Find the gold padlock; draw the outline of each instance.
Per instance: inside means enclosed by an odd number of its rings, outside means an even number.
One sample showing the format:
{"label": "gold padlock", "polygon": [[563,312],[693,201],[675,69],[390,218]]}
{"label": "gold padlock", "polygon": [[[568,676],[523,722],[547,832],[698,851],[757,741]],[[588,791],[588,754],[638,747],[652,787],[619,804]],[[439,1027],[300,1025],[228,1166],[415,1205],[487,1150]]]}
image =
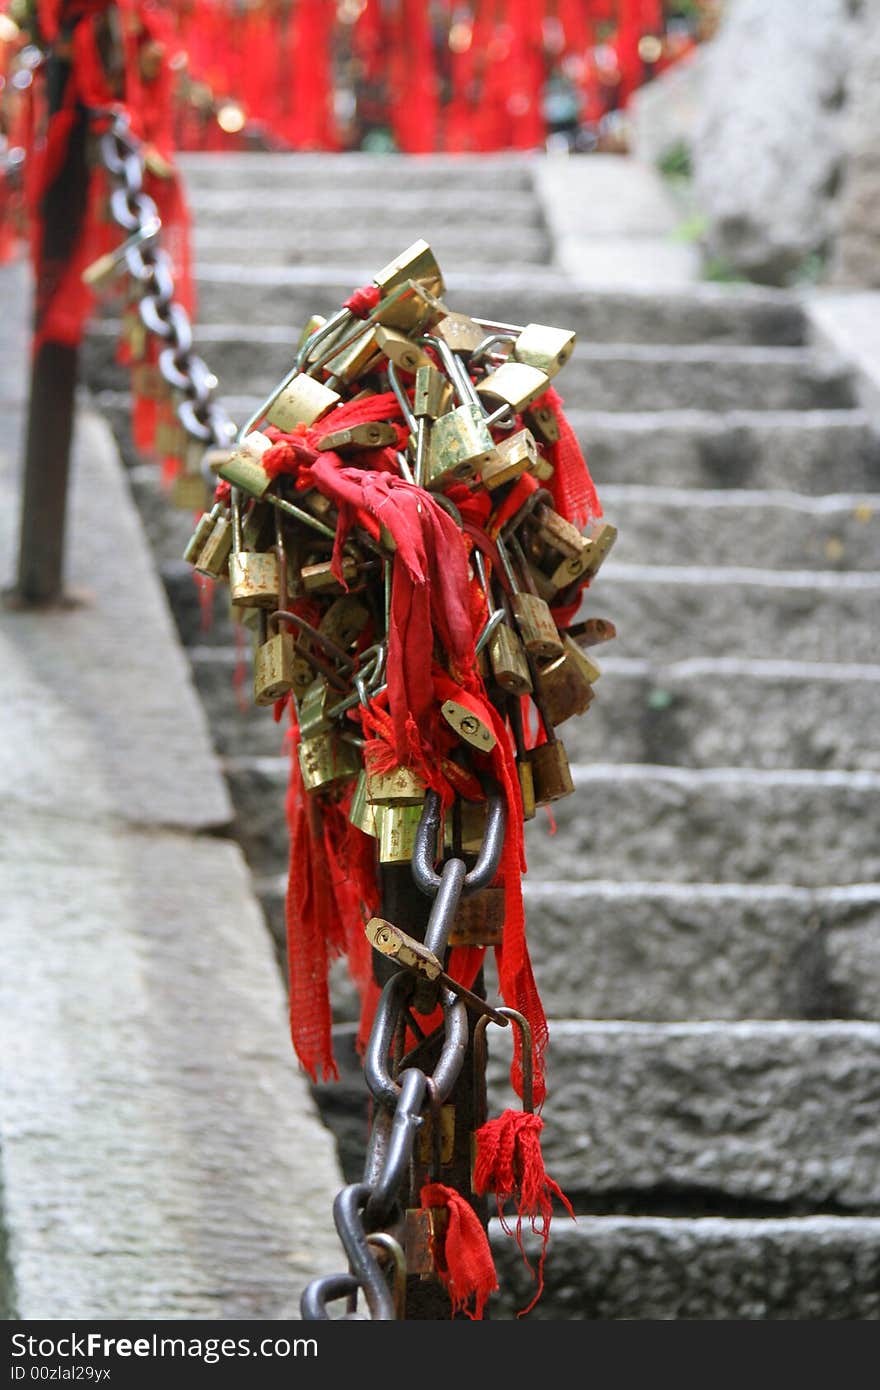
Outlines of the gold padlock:
{"label": "gold padlock", "polygon": [[363,631],[370,619],[369,609],[352,595],[345,595],[333,600],[321,618],[318,627],[321,634],[344,650],[350,648]]}
{"label": "gold padlock", "polygon": [[554,727],[570,718],[582,714],[588,709],[594,698],[593,686],[600,673],[599,668],[577,646],[570,638],[566,636],[564,654],[538,670],[538,681],[542,711]]}
{"label": "gold padlock", "polygon": [[423,805],[426,793],[426,784],[414,769],[400,765],[381,773],[368,773],[366,793],[369,803],[375,806],[400,805]]}
{"label": "gold padlock", "polygon": [[506,404],[518,413],[546,391],[549,385],[549,380],[545,373],[525,363],[507,360],[476,383],[477,394],[494,408],[500,404]]}
{"label": "gold padlock", "polygon": [[225,509],[217,519],[194,564],[195,569],[205,577],[217,580],[225,580],[228,576],[228,563],[232,548],[233,533],[231,518]]}
{"label": "gold padlock", "polygon": [[562,559],[549,577],[551,583],[560,591],[576,580],[583,579],[591,580],[595,576],[611,549],[618,535],[617,528],[609,523],[594,523],[586,533],[584,547],[579,555]]}
{"label": "gold padlock", "polygon": [[193,533],[184,550],[182,558],[186,563],[194,563],[203,548],[217,521],[224,511],[224,504],[217,502],[209,511],[205,511],[196,523]]}
{"label": "gold padlock", "polygon": [[444,843],[447,849],[455,848],[456,816],[456,807],[461,851],[465,853],[479,853],[484,841],[488,819],[488,808],[486,802],[473,802],[459,799],[445,817],[444,824]]}
{"label": "gold padlock", "polygon": [[[530,669],[522,642],[506,621],[499,624],[492,633],[485,651],[488,672],[481,666],[486,677],[490,676],[500,688],[514,694],[526,694],[532,690],[532,682]],[[486,597],[487,607],[490,619],[494,617],[496,609],[492,594],[492,585],[488,582],[482,554],[475,549],[473,558],[476,570]]]}
{"label": "gold padlock", "polygon": [[449,946],[498,946],[503,944],[503,930],[505,918],[505,894],[503,886],[493,885],[460,900],[456,910],[448,940]]}
{"label": "gold padlock", "polygon": [[527,471],[531,472],[538,457],[537,445],[534,437],[529,429],[521,429],[496,443],[494,456],[479,471],[480,482],[491,492],[515,480]]}
{"label": "gold padlock", "polygon": [[551,406],[536,404],[522,412],[524,422],[530,429],[537,439],[546,445],[554,445],[560,440],[560,429],[556,415]]}
{"label": "gold padlock", "polygon": [[[332,562],[328,560],[309,564],[301,567],[299,579],[305,593],[343,592],[343,586],[332,571]],[[351,584],[356,580],[358,572],[358,562],[352,555],[344,555],[342,559],[342,573],[346,584]]]}
{"label": "gold padlock", "polygon": [[523,809],[523,820],[529,820],[535,818],[537,806],[535,791],[534,777],[532,765],[526,758],[518,760],[517,765]]}
{"label": "gold padlock", "polygon": [[419,367],[432,366],[432,360],[421,346],[399,331],[384,325],[378,325],[375,331],[375,341],[382,353],[396,366],[413,375]]}
{"label": "gold padlock", "polygon": [[283,630],[270,636],[255,648],[253,666],[254,703],[261,706],[271,704],[294,688],[294,637],[289,631]]}
{"label": "gold padlock", "polygon": [[333,726],[333,722],[328,716],[328,710],[332,708],[333,700],[328,686],[323,678],[319,677],[312,682],[297,703],[297,720],[302,738],[305,740],[329,731]]}
{"label": "gold padlock", "polygon": [[444,340],[453,351],[467,355],[477,349],[487,336],[487,330],[466,314],[458,312],[449,312],[437,325],[435,331],[437,336]]}
{"label": "gold padlock", "polygon": [[[374,421],[328,433],[319,440],[317,447],[320,452],[332,451],[344,454],[358,450],[384,447],[397,443],[397,431],[393,425],[378,421]],[[328,510],[331,506],[329,499],[323,498]]]}
{"label": "gold padlock", "polygon": [[598,617],[594,617],[575,624],[567,629],[568,636],[582,648],[588,648],[612,640],[616,637],[616,625],[609,620]]}
{"label": "gold padlock", "polygon": [[561,655],[564,649],[562,639],[546,601],[533,591],[534,585],[526,564],[522,564],[523,575],[528,589],[523,593],[503,542],[499,536],[496,541],[496,548],[511,589],[510,603],[515,621],[527,653],[537,659],[547,659]]}
{"label": "gold padlock", "polygon": [[481,752],[488,752],[495,747],[497,740],[490,726],[466,706],[452,699],[446,699],[441,706],[441,714],[462,740]]}
{"label": "gold padlock", "polygon": [[272,441],[263,433],[255,430],[248,433],[226,457],[220,457],[212,467],[219,477],[251,496],[259,498],[265,494],[273,480],[261,462],[263,454],[272,446]]}
{"label": "gold padlock", "polygon": [[286,385],[282,387],[266,408],[265,417],[270,424],[285,432],[293,432],[298,424],[312,425],[329,413],[342,400],[339,394],[314,378],[300,372]]}
{"label": "gold padlock", "polygon": [[571,357],[576,343],[576,334],[571,331],[535,323],[530,323],[524,327],[513,344],[512,355],[518,361],[538,369],[549,378],[555,376]]}
{"label": "gold padlock", "polygon": [[372,370],[377,370],[382,366],[383,356],[377,339],[378,327],[373,327],[346,346],[324,363],[324,369],[335,382],[349,385]]}
{"label": "gold padlock", "polygon": [[431,364],[420,366],[416,369],[413,398],[413,415],[417,418],[435,419],[449,411],[453,398],[453,388],[447,377]]}
{"label": "gold padlock", "polygon": [[376,811],[379,822],[379,859],[381,863],[399,863],[411,861],[414,852],[415,841],[423,810],[422,805],[402,804],[390,804],[376,807]]}
{"label": "gold padlock", "polygon": [[348,816],[349,822],[364,833],[378,839],[379,833],[379,822],[380,810],[367,799],[367,774],[363,767],[359,773],[353,794]]}
{"label": "gold padlock", "polygon": [[233,551],[229,559],[230,598],[234,607],[277,609],[279,605],[279,573],[278,558],[274,551]]}
{"label": "gold padlock", "polygon": [[421,285],[433,296],[442,296],[445,287],[440,267],[429,244],[421,237],[380,269],[373,281],[384,297],[411,280]]}
{"label": "gold padlock", "polygon": [[531,765],[536,806],[548,805],[573,793],[574,787],[566,751],[561,740],[555,739],[525,752],[524,760]]}
{"label": "gold padlock", "polygon": [[298,754],[305,790],[312,792],[322,790],[341,782],[356,777],[361,767],[361,761],[357,749],[333,731],[328,731],[300,741]]}
{"label": "gold padlock", "polygon": [[470,480],[495,457],[495,444],[479,409],[471,404],[463,404],[442,415],[433,422],[429,438],[427,487],[441,487],[451,481]]}

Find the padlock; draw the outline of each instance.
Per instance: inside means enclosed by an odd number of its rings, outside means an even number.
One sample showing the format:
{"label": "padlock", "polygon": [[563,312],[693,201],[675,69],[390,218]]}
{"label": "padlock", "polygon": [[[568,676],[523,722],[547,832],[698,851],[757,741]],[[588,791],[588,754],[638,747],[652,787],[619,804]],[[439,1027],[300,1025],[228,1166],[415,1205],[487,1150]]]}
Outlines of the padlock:
{"label": "padlock", "polygon": [[408,1208],[405,1213],[404,1240],[407,1274],[424,1280],[438,1277],[433,1254],[437,1242],[445,1232],[448,1224],[448,1208]]}
{"label": "padlock", "polygon": [[530,409],[525,409],[522,414],[524,424],[528,426],[538,441],[546,445],[554,445],[560,440],[560,430],[556,414],[549,405],[534,404]]}
{"label": "padlock", "polygon": [[400,804],[391,804],[376,807],[379,824],[379,862],[384,863],[401,863],[411,861],[414,853],[416,835],[419,827],[423,809],[422,805]]}
{"label": "padlock", "polygon": [[[500,688],[513,694],[528,694],[533,687],[529,665],[522,643],[513,628],[505,621],[499,624],[492,633],[486,648],[486,654],[491,677]],[[474,550],[475,567],[486,597],[489,618],[493,617],[497,610],[492,595],[492,587],[487,578],[483,558],[479,551]]]}
{"label": "padlock", "polygon": [[576,334],[571,331],[534,323],[530,323],[524,327],[513,343],[512,355],[515,360],[538,369],[549,378],[555,376],[571,357],[576,343]]}
{"label": "padlock", "polygon": [[446,313],[445,306],[424,286],[415,279],[407,279],[381,299],[379,304],[369,317],[376,323],[412,334],[434,323]]}
{"label": "padlock", "polygon": [[342,399],[339,394],[314,378],[300,372],[291,381],[281,388],[268,404],[264,413],[267,421],[286,433],[293,432],[299,424],[312,425],[329,413]]}
{"label": "padlock", "polygon": [[460,312],[448,312],[444,318],[436,325],[435,332],[453,351],[466,355],[476,350],[487,336],[487,330],[468,315]]}
{"label": "padlock", "polygon": [[[332,562],[329,560],[305,564],[300,570],[299,579],[304,592],[308,594],[332,592],[343,592],[343,587],[332,570]],[[358,573],[358,561],[353,555],[343,555],[342,560],[342,571],[345,583],[349,585],[356,580]]]}
{"label": "padlock", "polygon": [[590,545],[589,539],[572,523],[546,504],[542,504],[534,509],[529,519],[529,530],[533,529],[536,536],[544,545],[563,556],[574,558],[579,557]]}
{"label": "padlock", "polygon": [[585,544],[579,555],[563,557],[549,576],[550,583],[558,593],[576,580],[590,580],[595,576],[611,549],[618,535],[617,528],[609,523],[594,523],[583,538]]}
{"label": "padlock", "polygon": [[361,767],[352,797],[348,818],[349,822],[364,833],[378,839],[379,833],[379,822],[380,810],[367,799],[367,772]]}
{"label": "padlock", "polygon": [[[392,425],[384,422],[374,421],[328,433],[318,441],[317,447],[320,452],[331,451],[344,454],[364,449],[370,449],[389,446],[397,443],[397,429]],[[328,510],[333,507],[328,498],[323,498]]]}
{"label": "padlock", "polygon": [[153,452],[161,457],[182,458],[186,451],[188,437],[182,425],[175,419],[161,419],[156,426]]}
{"label": "padlock", "polygon": [[319,329],[324,327],[327,321],[325,317],[319,314],[312,314],[306,323],[297,341],[295,350],[297,357],[304,348],[306,344],[309,340]]}
{"label": "padlock", "polygon": [[533,781],[535,802],[537,806],[547,805],[574,793],[574,787],[566,751],[560,739],[554,739],[525,752],[524,759],[531,767]]}
{"label": "padlock", "polygon": [[375,341],[384,356],[400,369],[414,375],[419,367],[432,366],[432,360],[422,347],[400,331],[384,325],[378,325],[375,330]]}
{"label": "padlock", "polygon": [[450,698],[444,701],[440,708],[442,716],[463,741],[483,753],[490,752],[497,742],[496,736],[489,725],[466,705]]}
{"label": "padlock", "polygon": [[453,481],[465,481],[471,479],[495,457],[495,445],[480,409],[471,404],[462,404],[442,415],[433,422],[429,436],[426,488],[440,488]]}
{"label": "padlock", "polygon": [[[463,853],[479,853],[485,837],[488,818],[487,802],[475,802],[458,799],[446,814],[444,820],[444,843],[447,849],[459,848]],[[456,830],[458,834],[460,842],[456,847]]]}
{"label": "padlock", "polygon": [[379,327],[375,326],[365,332],[324,362],[324,369],[334,382],[349,385],[371,371],[379,370],[383,364],[383,354],[378,342]]}
{"label": "padlock", "polygon": [[503,932],[505,917],[505,891],[502,885],[493,885],[467,897],[461,898],[457,906],[448,940],[448,946],[499,946],[503,944]]}
{"label": "padlock", "polygon": [[357,748],[333,731],[320,733],[310,738],[301,740],[298,751],[299,760],[305,789],[310,792],[319,791],[356,777],[362,766]]}
{"label": "padlock", "polygon": [[412,410],[416,419],[425,418],[433,420],[446,413],[452,406],[453,388],[446,376],[431,363],[421,365],[416,368]]}
{"label": "padlock", "polygon": [[582,648],[588,648],[612,640],[616,637],[616,627],[614,623],[606,619],[594,617],[575,624],[567,629],[567,635]]}
{"label": "padlock", "polygon": [[491,492],[517,479],[525,472],[531,472],[538,457],[537,445],[534,437],[529,429],[521,429],[496,443],[494,456],[479,469],[479,481]]}
{"label": "padlock", "polygon": [[294,688],[294,635],[285,629],[273,634],[257,645],[254,653],[253,670],[254,701],[258,705],[270,705]]}
{"label": "padlock", "polygon": [[223,509],[215,522],[209,535],[197,557],[193,562],[196,571],[206,577],[219,581],[228,579],[228,563],[232,548],[233,535],[231,518],[227,509]]}
{"label": "padlock", "polygon": [[260,551],[244,549],[241,507],[237,494],[233,492],[231,508],[233,531],[232,553],[229,558],[230,601],[233,607],[278,609],[280,605],[280,580],[278,556],[275,550]]}
{"label": "padlock", "polygon": [[332,601],[320,620],[318,629],[322,635],[344,650],[348,650],[354,643],[363,631],[370,619],[370,611],[353,595],[345,595]]}
{"label": "padlock", "polygon": [[262,498],[273,480],[261,462],[263,456],[272,445],[272,441],[263,432],[252,430],[237,443],[233,451],[224,457],[219,457],[212,465],[212,469],[220,478],[253,497]]}
{"label": "padlock", "polygon": [[429,244],[423,239],[418,239],[378,271],[373,280],[383,298],[411,280],[422,286],[433,296],[442,296],[445,287],[440,267]]}
{"label": "padlock", "polygon": [[415,770],[402,765],[398,765],[384,772],[368,772],[366,793],[369,803],[375,806],[402,805],[422,806],[426,793],[426,786],[423,780]]}
{"label": "padlock", "polygon": [[302,739],[309,740],[319,734],[328,732],[333,726],[333,720],[328,717],[328,710],[332,707],[333,697],[325,681],[320,677],[312,681],[305,693],[297,702],[297,721]]}
{"label": "padlock", "polygon": [[534,590],[534,585],[525,562],[521,566],[527,591],[523,592],[512,566],[504,543],[499,536],[496,541],[497,552],[511,589],[509,600],[515,621],[527,653],[537,659],[548,659],[561,655],[564,649],[562,640],[547,603]]}
{"label": "padlock", "polygon": [[184,550],[182,558],[185,562],[194,564],[219,518],[223,514],[225,509],[222,503],[218,502],[209,510],[204,511],[196,523],[193,533]]}
{"label": "padlock", "polygon": [[507,360],[476,384],[476,391],[493,409],[499,405],[507,405],[518,413],[546,391],[550,381],[543,372],[524,363]]}
{"label": "padlock", "polygon": [[536,805],[532,767],[526,755],[522,709],[520,701],[515,698],[508,702],[508,715],[514,740],[524,820],[534,819],[536,813]]}
{"label": "padlock", "polygon": [[563,655],[538,670],[538,686],[542,703],[542,711],[554,727],[574,716],[582,714],[588,709],[594,697],[594,684],[601,671],[569,637],[564,636],[565,651]]}

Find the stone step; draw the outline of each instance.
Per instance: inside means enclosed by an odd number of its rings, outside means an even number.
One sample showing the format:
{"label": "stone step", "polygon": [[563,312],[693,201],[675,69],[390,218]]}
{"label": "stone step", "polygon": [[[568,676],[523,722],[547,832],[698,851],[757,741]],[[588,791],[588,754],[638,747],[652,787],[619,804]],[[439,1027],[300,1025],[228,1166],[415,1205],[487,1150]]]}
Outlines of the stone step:
{"label": "stone step", "polygon": [[377,188],[386,189],[391,199],[399,190],[429,199],[438,191],[458,191],[464,198],[475,188],[484,193],[492,189],[505,194],[532,193],[534,157],[528,155],[470,156],[427,155],[416,158],[392,154],[373,155],[361,152],[337,155],[301,153],[210,153],[188,152],[176,157],[189,197],[195,202],[205,190],[217,195],[227,192],[232,199],[241,199],[244,194],[271,199],[279,194],[299,193],[301,213],[326,197],[335,200],[349,196],[351,210],[356,213],[356,195],[361,192],[374,193]]}
{"label": "stone step", "polygon": [[[579,1215],[576,1225],[562,1215],[552,1221],[546,1264],[544,1294],[526,1320],[652,1321],[663,1320],[877,1320],[880,1315],[880,1219],[827,1215],[795,1217],[734,1218],[718,1216],[644,1216],[623,1214],[607,1216]],[[535,1285],[514,1240],[493,1219],[489,1233],[501,1288],[488,1305],[493,1320],[513,1319],[534,1297]],[[525,1248],[533,1264],[541,1244],[528,1232],[524,1234]]]}
{"label": "stone step", "polygon": [[[880,804],[880,775],[864,772],[765,772],[737,768],[683,769],[650,765],[574,764],[574,794],[552,805],[553,821],[543,811],[525,827],[530,880],[546,883],[577,879],[647,880],[657,882],[700,883],[710,881],[817,886],[871,883],[880,872],[876,827]],[[283,872],[287,863],[287,831],[282,806],[290,768],[286,757],[241,755],[225,759],[225,768],[236,810],[236,832],[256,874]]]}
{"label": "stone step", "polygon": [[260,209],[257,221],[250,209],[250,225],[238,226],[235,218],[229,226],[224,217],[194,225],[192,241],[195,263],[232,261],[244,252],[257,258],[263,266],[310,265],[324,253],[332,263],[360,265],[367,237],[373,266],[366,280],[423,235],[429,240],[441,268],[470,267],[485,264],[489,269],[509,258],[515,265],[543,264],[550,260],[552,252],[549,236],[541,226],[529,225],[517,229],[513,257],[507,257],[494,222],[479,223],[468,219],[464,226],[425,217],[421,226],[411,223],[398,228],[392,217],[363,225],[360,217],[323,226],[271,208]]}
{"label": "stone step", "polygon": [[[572,1019],[624,1019],[644,1021],[783,1019],[880,1019],[880,888],[875,884],[815,889],[723,883],[681,884],[586,880],[543,883],[525,875],[524,896],[530,956],[545,1006],[554,1016]],[[286,872],[260,879],[256,885],[269,927],[280,950],[284,951]],[[356,1021],[359,1011],[356,991],[341,967],[330,980],[336,1019]]]}
{"label": "stone step", "polygon": [[[880,1090],[880,1023],[771,1021],[650,1023],[623,1021],[591,1022],[551,1018],[547,1066],[548,1095],[542,1143],[547,1169],[581,1212],[606,1196],[625,1193],[630,1204],[670,1198],[718,1198],[740,1202],[784,1204],[789,1214],[819,1209],[880,1214],[880,1168],[876,1160],[876,1113]],[[491,1113],[506,1103],[510,1042],[505,1031],[492,1030],[488,1071]]]}
{"label": "stone step", "polygon": [[[614,657],[593,651],[602,673],[590,711],[561,725],[559,731],[572,761],[587,764],[600,753],[604,761],[702,768],[737,766],[765,769],[880,770],[880,665],[823,665],[805,662],[751,661],[735,658],[693,659],[667,665]],[[250,646],[238,646],[231,631],[228,645],[195,645],[188,653],[194,676],[208,715],[215,745],[224,756],[250,752],[260,756],[278,753],[280,732],[266,710],[250,700],[252,671]]]}
{"label": "stone step", "polygon": [[[363,232],[371,252],[374,232],[396,236],[398,253],[417,240],[424,239],[433,247],[434,231],[454,228],[469,230],[479,238],[492,230],[497,241],[499,205],[498,192],[491,188],[444,186],[432,191],[430,198],[409,186],[395,191],[383,183],[360,188],[355,205],[349,192],[335,185],[310,197],[306,211],[301,190],[291,184],[258,192],[256,204],[245,183],[234,197],[226,190],[197,186],[188,198],[195,227],[250,233],[256,222],[289,235],[291,227],[324,232],[331,247],[337,233],[350,232],[354,221]],[[546,229],[542,203],[524,190],[515,190],[517,240],[521,230]],[[355,254],[363,256],[363,244]]]}
{"label": "stone step", "polygon": [[855,661],[874,650],[880,575],[875,571],[833,572],[661,565],[654,567],[616,563],[613,553],[585,594],[580,616],[600,615],[616,623],[615,656],[676,662],[693,657],[769,658],[826,663]]}
{"label": "stone step", "polygon": [[667,488],[635,484],[605,484],[600,494],[605,514],[620,529],[614,552],[615,561],[642,564],[678,558],[688,564],[769,567],[780,570],[880,570],[880,494],[831,494],[817,498],[784,491]]}
{"label": "stone step", "polygon": [[580,441],[597,484],[647,484],[673,487],[782,489],[813,495],[834,491],[880,491],[880,431],[869,413],[860,409],[831,410],[765,411],[736,409],[718,413],[707,410],[624,412],[571,410],[566,401],[566,411]]}
{"label": "stone step", "polygon": [[[794,296],[773,290],[696,285],[669,292],[636,293],[623,290],[589,291],[571,286],[566,277],[548,264],[516,275],[506,261],[477,271],[443,266],[448,306],[482,318],[517,324],[535,321],[568,328],[578,334],[580,342],[671,344],[719,342],[787,346],[803,346],[807,333],[804,311]],[[366,261],[362,246],[354,260],[333,264],[323,255],[320,265],[295,267],[211,263],[202,259],[197,276],[198,304],[197,325],[213,322],[279,323],[304,324],[314,312],[330,314],[347,298],[355,284],[369,282],[381,266],[373,257]]]}
{"label": "stone step", "polygon": [[[589,345],[567,365],[557,382],[567,408],[626,412],[686,409],[729,410],[747,401],[754,410],[844,409],[854,404],[849,371],[808,349],[729,346],[639,347],[625,344]],[[199,333],[199,351],[219,379],[219,394],[267,394],[290,370],[295,353],[296,330],[278,326],[208,324]],[[125,389],[128,375],[115,361],[119,325],[111,319],[95,323],[84,348],[83,377],[93,391]]]}

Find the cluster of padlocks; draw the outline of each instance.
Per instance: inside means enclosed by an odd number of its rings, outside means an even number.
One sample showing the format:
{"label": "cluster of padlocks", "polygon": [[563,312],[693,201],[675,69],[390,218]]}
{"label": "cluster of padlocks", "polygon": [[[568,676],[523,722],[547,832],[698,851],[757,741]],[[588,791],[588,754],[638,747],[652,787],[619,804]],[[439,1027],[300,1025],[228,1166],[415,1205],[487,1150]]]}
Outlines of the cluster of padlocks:
{"label": "cluster of padlocks", "polygon": [[[302,485],[315,456],[332,454],[337,466],[389,473],[426,492],[460,525],[470,554],[471,610],[480,614],[475,653],[477,686],[501,712],[510,733],[526,818],[574,789],[559,725],[589,708],[599,670],[589,649],[615,635],[613,623],[580,614],[580,599],[614,543],[617,529],[600,517],[579,525],[555,505],[565,492],[553,484],[564,417],[551,383],[575,348],[575,333],[542,324],[511,325],[477,318],[447,307],[442,273],[429,246],[420,240],[383,269],[330,319],[314,317],[303,331],[290,373],[239,432],[237,443],[209,460],[218,485],[213,506],[202,515],[184,554],[199,574],[228,584],[232,612],[254,633],[253,696],[259,706],[292,697],[299,734],[298,753],[304,788],[315,795],[355,783],[348,813],[351,824],[377,839],[380,864],[409,859],[426,789],[418,770],[402,763],[379,774],[365,767],[359,714],[380,700],[386,688],[395,540],[385,525],[349,527],[343,546],[337,548],[337,504],[319,487]],[[438,711],[454,737],[446,766],[476,769],[497,741],[497,732],[468,699],[445,698]],[[457,834],[463,850],[480,847],[486,802],[464,800]],[[306,471],[269,467],[282,442]]]}

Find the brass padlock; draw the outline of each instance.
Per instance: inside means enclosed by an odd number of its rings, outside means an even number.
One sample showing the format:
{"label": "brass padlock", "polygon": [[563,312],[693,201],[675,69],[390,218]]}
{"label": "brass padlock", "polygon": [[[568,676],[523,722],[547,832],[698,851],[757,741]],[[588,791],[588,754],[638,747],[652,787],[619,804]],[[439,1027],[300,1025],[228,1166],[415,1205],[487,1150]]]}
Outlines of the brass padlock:
{"label": "brass padlock", "polygon": [[560,430],[556,414],[550,406],[546,405],[534,404],[531,409],[527,409],[522,412],[524,422],[540,442],[546,445],[554,445],[560,440]]}
{"label": "brass padlock", "polygon": [[[486,648],[487,661],[491,677],[500,688],[514,694],[526,694],[532,690],[532,680],[528,661],[521,640],[506,621],[499,624],[492,633]],[[479,551],[474,549],[474,562],[480,582],[485,594],[490,619],[494,617],[496,610],[492,595],[492,587],[487,578],[483,558]]]}
{"label": "brass padlock", "polygon": [[463,481],[471,479],[495,457],[495,444],[479,409],[472,404],[463,404],[437,418],[431,427],[428,450],[427,488],[442,487],[452,481]]}
{"label": "brass padlock", "polygon": [[424,418],[433,420],[446,413],[450,408],[454,394],[452,385],[444,374],[431,364],[420,366],[416,369],[413,398],[413,414],[417,419]]}
{"label": "brass padlock", "polygon": [[553,740],[525,752],[524,760],[530,764],[532,773],[536,806],[546,805],[574,793],[574,786],[565,747],[559,739]]}
{"label": "brass padlock", "polygon": [[287,384],[281,388],[265,409],[265,417],[270,424],[285,432],[293,432],[298,424],[312,425],[322,418],[340,402],[342,396],[314,378],[300,372]]}
{"label": "brass padlock", "polygon": [[[300,571],[299,580],[305,593],[343,592],[343,588],[332,569],[332,561],[328,560],[304,565]],[[358,574],[358,561],[352,555],[343,555],[342,560],[342,571],[345,584],[351,585],[356,579]]]}
{"label": "brass padlock", "polygon": [[582,714],[589,708],[595,694],[593,686],[600,673],[599,668],[577,646],[570,638],[565,636],[565,653],[538,671],[538,684],[541,700],[541,709],[554,727],[574,716]]}
{"label": "brass padlock", "polygon": [[437,1240],[441,1238],[448,1225],[448,1208],[408,1208],[405,1215],[404,1240],[407,1274],[419,1276],[423,1280],[437,1276],[433,1253]]}
{"label": "brass padlock", "polygon": [[435,327],[436,336],[443,339],[453,351],[466,355],[476,350],[487,336],[487,330],[468,315],[460,312],[449,312]]}
{"label": "brass padlock", "polygon": [[482,753],[490,752],[497,742],[496,736],[489,725],[466,706],[453,699],[446,699],[441,706],[441,714],[462,740]]}
{"label": "brass padlock", "polygon": [[412,859],[415,847],[415,841],[423,810],[422,805],[400,804],[379,805],[376,810],[379,821],[379,859],[381,863],[397,863],[408,862]]}
{"label": "brass padlock", "polygon": [[424,328],[446,313],[445,306],[423,285],[413,278],[404,281],[385,296],[370,316],[376,323],[401,330],[408,333]]}
{"label": "brass padlock", "polygon": [[486,802],[474,802],[458,799],[451,810],[446,814],[444,824],[444,843],[447,849],[455,849],[456,823],[457,818],[460,840],[459,849],[465,853],[479,853],[484,841],[488,819],[488,808]]}
{"label": "brass padlock", "polygon": [[294,679],[294,636],[284,629],[270,636],[255,648],[253,666],[253,678],[254,700],[257,705],[269,705],[293,689]]}
{"label": "brass padlock", "polygon": [[531,472],[538,457],[537,445],[534,437],[529,429],[521,429],[496,443],[494,456],[479,471],[480,482],[491,492],[517,479],[526,471]]}
{"label": "brass padlock", "polygon": [[421,237],[380,269],[373,280],[383,298],[411,280],[423,286],[432,296],[442,296],[445,290],[441,269],[429,244]]}
{"label": "brass padlock", "polygon": [[503,942],[503,930],[505,918],[505,894],[503,886],[493,885],[460,900],[456,910],[448,940],[449,946],[500,946]]}
{"label": "brass padlock", "polygon": [[561,655],[564,649],[562,639],[546,601],[533,591],[534,585],[526,564],[521,564],[528,591],[523,592],[512,566],[503,541],[498,537],[496,541],[496,548],[511,589],[510,602],[515,621],[527,653],[537,659],[547,659]]}
{"label": "brass padlock", "polygon": [[549,385],[549,380],[545,373],[524,363],[507,360],[475,384],[479,396],[490,404],[491,408],[506,404],[518,413],[546,391]]}
{"label": "brass padlock", "polygon": [[355,746],[332,731],[328,731],[300,741],[298,752],[304,787],[311,792],[322,790],[341,782],[356,777],[362,766],[358,751]]}
{"label": "brass padlock", "polygon": [[608,523],[594,523],[583,538],[585,543],[578,557],[564,557],[548,577],[558,592],[579,579],[591,580],[595,576],[611,549],[618,535],[617,528]]}
{"label": "brass padlock", "polygon": [[399,331],[380,324],[375,330],[375,341],[382,353],[396,366],[410,374],[415,374],[419,367],[432,366],[432,360],[421,346]]}
{"label": "brass padlock", "polygon": [[255,430],[248,433],[226,457],[219,457],[212,467],[219,477],[251,496],[258,498],[263,497],[273,480],[261,462],[263,456],[272,445],[272,441],[263,433]]}
{"label": "brass padlock", "polygon": [[318,734],[328,732],[333,726],[333,720],[328,717],[328,712],[334,701],[328,686],[322,677],[314,679],[297,703],[297,721],[303,740],[312,738]]}
{"label": "brass padlock", "polygon": [[399,765],[381,773],[368,773],[366,793],[369,803],[376,806],[399,805],[413,805],[421,807],[426,796],[426,785],[415,769]]}
{"label": "brass padlock", "polygon": [[555,376],[571,357],[576,343],[576,334],[571,331],[535,323],[531,323],[525,326],[514,342],[512,352],[514,359],[538,369],[549,378]]}
{"label": "brass padlock", "polygon": [[364,833],[378,839],[379,833],[379,822],[380,810],[367,799],[367,772],[361,767],[353,794],[348,816],[349,822]]}
{"label": "brass padlock", "polygon": [[205,511],[196,523],[193,533],[184,550],[182,558],[185,562],[194,564],[214,528],[216,522],[225,510],[223,504],[218,502],[209,510]]}
{"label": "brass padlock", "polygon": [[232,548],[233,533],[231,517],[225,508],[215,522],[211,531],[198,556],[193,563],[198,573],[215,580],[225,580],[228,576],[228,563]]}
{"label": "brass padlock", "polygon": [[568,636],[582,648],[588,648],[612,640],[616,637],[616,627],[614,623],[606,619],[595,617],[583,621],[573,625],[567,629]]}
{"label": "brass padlock", "polygon": [[344,595],[332,601],[320,620],[318,627],[319,632],[343,650],[349,649],[363,631],[370,619],[369,610],[353,595]]}
{"label": "brass padlock", "polygon": [[531,762],[524,758],[517,761],[517,766],[523,810],[523,820],[529,820],[535,818],[537,806],[533,770]]}
{"label": "brass padlock", "polygon": [[349,385],[372,370],[377,370],[382,366],[383,355],[379,345],[377,336],[379,329],[375,326],[368,331],[363,333],[324,363],[324,369],[335,382]]}
{"label": "brass padlock", "polygon": [[[395,444],[397,440],[397,431],[393,425],[384,422],[374,421],[328,433],[319,440],[317,447],[320,452],[331,451],[343,454],[359,450],[383,447]],[[327,505],[325,510],[329,510],[332,505],[328,499],[322,498]]]}

